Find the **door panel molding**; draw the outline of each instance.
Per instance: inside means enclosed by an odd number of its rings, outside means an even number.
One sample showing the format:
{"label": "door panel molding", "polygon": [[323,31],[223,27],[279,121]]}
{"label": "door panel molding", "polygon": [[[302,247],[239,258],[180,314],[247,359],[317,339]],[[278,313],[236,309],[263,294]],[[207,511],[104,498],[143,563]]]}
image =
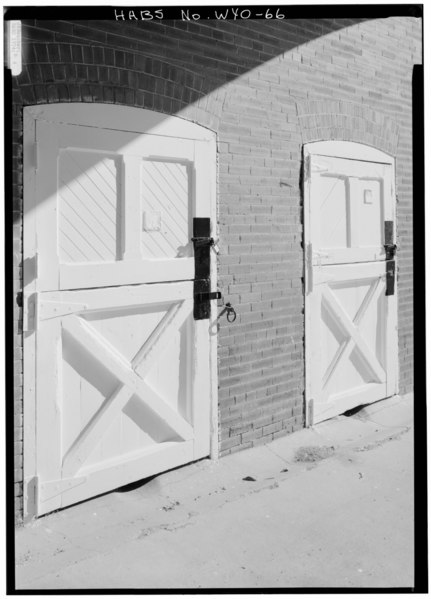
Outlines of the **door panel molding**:
{"label": "door panel molding", "polygon": [[155,135],[166,135],[170,137],[208,141],[214,141],[214,133],[209,129],[177,116],[173,117],[164,113],[133,107],[100,103],[89,103],[69,102],[71,103],[41,104],[24,108],[28,116],[34,120],[75,125],[79,125],[96,128],[129,132],[148,133]]}
{"label": "door panel molding", "polygon": [[395,158],[387,153],[372,146],[356,142],[333,140],[310,142],[304,145],[304,154],[313,155],[318,155],[332,157],[336,157],[353,160],[357,160],[367,162],[374,162],[391,165],[395,165]]}

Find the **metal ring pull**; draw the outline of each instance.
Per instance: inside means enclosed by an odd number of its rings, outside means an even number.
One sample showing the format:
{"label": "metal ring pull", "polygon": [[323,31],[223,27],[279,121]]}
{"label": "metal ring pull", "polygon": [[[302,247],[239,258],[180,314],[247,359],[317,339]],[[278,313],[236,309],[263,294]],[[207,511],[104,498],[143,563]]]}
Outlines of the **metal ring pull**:
{"label": "metal ring pull", "polygon": [[236,311],[235,310],[231,304],[230,302],[229,302],[225,304],[226,312],[227,312],[226,315],[227,320],[231,323],[235,321],[237,317]]}

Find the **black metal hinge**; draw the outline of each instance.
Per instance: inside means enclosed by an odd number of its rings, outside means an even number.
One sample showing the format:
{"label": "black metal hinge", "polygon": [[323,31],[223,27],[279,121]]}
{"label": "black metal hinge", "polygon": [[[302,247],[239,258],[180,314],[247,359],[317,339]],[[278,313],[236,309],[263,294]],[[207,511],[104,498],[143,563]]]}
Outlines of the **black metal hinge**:
{"label": "black metal hinge", "polygon": [[211,304],[210,306],[210,296],[211,292],[210,285],[210,256],[211,246],[215,243],[211,235],[211,224],[209,218],[201,218],[197,217],[193,219],[193,235],[192,239],[194,246],[195,277],[194,286],[194,320],[210,319]]}
{"label": "black metal hinge", "polygon": [[395,287],[395,260],[387,260],[386,263],[386,291],[385,295],[388,296],[394,295]]}
{"label": "black metal hinge", "polygon": [[394,225],[393,221],[384,221],[384,231],[385,241],[384,245],[386,257],[386,296],[394,295],[395,287],[395,272],[396,268],[395,257],[397,246],[393,241],[394,237]]}

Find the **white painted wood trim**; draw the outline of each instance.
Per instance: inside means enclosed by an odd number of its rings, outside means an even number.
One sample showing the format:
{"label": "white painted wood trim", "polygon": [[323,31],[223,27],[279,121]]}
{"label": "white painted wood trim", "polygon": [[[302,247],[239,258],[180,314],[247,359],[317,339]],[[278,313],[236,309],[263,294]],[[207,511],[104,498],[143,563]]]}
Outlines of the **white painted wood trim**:
{"label": "white painted wood trim", "polygon": [[[138,260],[83,264],[61,264],[59,268],[59,284],[62,289],[78,289],[86,287],[111,287],[113,275],[115,276],[117,285],[139,284],[148,282],[155,283],[170,281],[187,280],[193,279],[194,269],[194,263],[193,258],[169,258],[142,261]],[[45,291],[53,291],[57,286],[45,287]]]}
{"label": "white painted wood trim", "polygon": [[[210,378],[211,382],[210,395],[211,399],[210,410],[210,457],[214,460],[218,459],[219,455],[219,432],[218,409],[218,341],[217,326],[213,327],[212,324],[218,313],[217,300],[211,301],[211,315],[210,319],[207,323],[209,329],[210,347]],[[210,214],[212,226],[212,236],[216,241],[219,235],[218,230],[217,205],[217,148],[215,133],[207,145],[208,149],[207,159],[208,165]],[[211,289],[217,291],[217,268],[218,268],[216,252],[212,249],[210,256],[211,256],[210,269]]]}
{"label": "white painted wood trim", "polygon": [[36,120],[42,120],[55,123],[74,124],[91,127],[143,133],[196,140],[209,141],[214,140],[214,134],[211,130],[182,118],[140,108],[98,103],[61,103],[57,104],[41,105],[29,107],[25,110]]}
{"label": "white painted wood trim", "polygon": [[[388,298],[388,317],[389,323],[395,322],[393,334],[387,342],[394,346],[396,358],[387,369],[388,378],[387,382],[388,388],[388,396],[399,393],[399,352],[398,319],[398,304],[399,300],[398,291],[398,259],[396,256],[395,261],[395,268],[394,295]],[[387,178],[390,182],[391,205],[392,211],[392,220],[394,221],[393,236],[393,242],[397,244],[397,233],[398,225],[396,199],[396,187],[395,162],[390,169],[390,173],[388,173]],[[386,176],[385,181],[386,184]]]}
{"label": "white painted wood trim", "polygon": [[320,155],[324,156],[358,160],[371,162],[375,162],[394,165],[395,159],[388,154],[371,146],[365,144],[354,142],[331,140],[325,141],[311,142],[304,145],[304,155]]}
{"label": "white painted wood trim", "polygon": [[[24,332],[23,339],[23,404],[24,420],[23,443],[24,515],[30,517],[35,514],[36,506],[35,490],[33,483],[37,474],[36,459],[36,412],[35,391],[36,369],[36,346],[35,333]],[[36,136],[35,121],[28,109],[24,107],[24,119],[23,170],[25,222],[23,229],[23,277],[24,281],[23,300],[24,313],[30,298],[37,292],[36,266],[34,257],[36,249],[36,229],[34,205],[35,195],[35,142]]]}
{"label": "white painted wood trim", "polygon": [[312,424],[316,424],[339,415],[341,411],[346,411],[362,404],[369,404],[382,399],[385,399],[384,386],[383,384],[376,384],[371,388],[368,387],[364,390],[358,389],[352,396],[350,392],[346,394],[341,394],[337,397],[327,406],[321,406],[319,410],[315,414],[314,420]]}
{"label": "white painted wood trim", "polygon": [[[60,507],[64,507],[98,494],[112,490],[112,480],[116,480],[118,487],[135,481],[135,475],[137,468],[142,474],[142,479],[153,474],[152,470],[148,465],[152,463],[148,458],[152,451],[148,451],[145,455],[132,456],[127,460],[123,459],[117,463],[113,460],[102,469],[92,470],[90,468],[82,470],[82,475],[69,481],[66,489],[62,489],[62,502]],[[193,460],[193,445],[192,441],[165,443],[163,448],[157,447],[157,457],[161,472],[187,463]],[[52,510],[53,505],[59,492],[55,490],[55,481],[48,481],[40,485],[40,495],[38,515],[42,515]]]}
{"label": "white painted wood trim", "polygon": [[307,350],[308,346],[312,347],[310,342],[311,328],[312,301],[313,297],[312,293],[313,289],[312,264],[312,252],[310,222],[311,166],[310,163],[310,153],[308,150],[308,145],[304,145],[303,150],[303,197],[304,229],[304,250],[303,254],[304,264],[304,320],[305,336],[304,334],[305,378],[305,427],[313,426],[313,420],[310,411],[312,394],[311,385],[312,381],[311,370],[311,352]]}
{"label": "white painted wood trim", "polygon": [[[143,304],[161,304],[166,303],[170,304],[179,301],[187,299],[192,297],[193,285],[193,281],[183,281],[174,283],[160,283],[152,285],[135,285],[116,287],[112,287],[105,289],[98,288],[94,289],[69,290],[46,292],[41,295],[41,314],[43,318],[46,311],[44,304],[54,302],[65,304],[91,304],[92,309],[97,310],[104,310],[117,309],[124,307],[139,306]],[[167,298],[167,291],[169,288],[169,295]]]}
{"label": "white painted wood trim", "polygon": [[142,260],[141,249],[142,213],[140,198],[140,185],[142,157],[127,154],[123,156],[123,164],[121,194],[123,220],[121,224],[122,230],[121,236],[123,244],[122,253],[122,261],[133,261],[137,262]]}
{"label": "white painted wood trim", "polygon": [[[60,359],[62,338],[61,323],[57,318],[44,323],[44,327],[39,329],[35,334],[36,338],[36,378],[37,382],[36,393],[36,416],[35,427],[37,424],[36,452],[37,466],[37,474],[40,480],[52,480],[61,478],[62,473],[61,454],[63,430],[60,424],[61,407],[60,402],[62,383],[62,364]],[[50,504],[50,510],[58,509],[61,504],[61,497],[56,496]]]}

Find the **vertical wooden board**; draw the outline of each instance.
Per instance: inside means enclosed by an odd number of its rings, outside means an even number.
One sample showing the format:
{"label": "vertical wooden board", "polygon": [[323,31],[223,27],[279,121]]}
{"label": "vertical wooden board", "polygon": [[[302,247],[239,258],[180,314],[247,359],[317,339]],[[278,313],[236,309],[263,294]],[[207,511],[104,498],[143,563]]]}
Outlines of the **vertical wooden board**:
{"label": "vertical wooden board", "polygon": [[207,400],[210,396],[210,363],[209,358],[210,352],[208,330],[209,320],[198,320],[194,321],[195,327],[195,349],[193,365],[194,369],[193,392],[193,417],[194,441],[194,458],[198,459],[209,455],[210,449],[209,429],[210,415],[210,404]]}
{"label": "vertical wooden board", "polygon": [[[37,352],[36,367],[36,378],[37,382],[36,403],[37,443],[36,449],[37,469],[39,481],[56,481],[62,478],[62,409],[61,402],[62,398],[61,335],[61,327],[59,319],[53,319],[45,322],[43,326],[38,329],[36,339]],[[38,514],[42,508],[43,512],[56,509],[61,506],[61,493],[57,494],[46,502],[41,491],[39,497]]]}
{"label": "vertical wooden board", "polygon": [[187,422],[192,423],[193,405],[193,358],[195,350],[194,341],[194,323],[193,316],[191,313],[182,326],[181,345],[182,358],[187,375],[183,380],[182,393],[179,402],[179,412],[184,417]]}
{"label": "vertical wooden board", "polygon": [[[305,373],[305,403],[307,408],[312,395],[312,369],[310,345],[312,340],[311,333],[311,307],[312,299],[311,294],[306,294],[305,301]],[[311,425],[312,423],[308,422],[308,411],[306,408],[306,425]]]}
{"label": "vertical wooden board", "polygon": [[389,396],[398,393],[398,372],[399,368],[398,363],[398,338],[397,315],[397,283],[395,280],[395,293],[391,296],[385,296],[387,311],[387,333],[386,337],[387,349],[387,395]]}
{"label": "vertical wooden board", "polygon": [[358,178],[354,177],[350,177],[347,184],[348,196],[348,228],[349,234],[348,247],[360,247],[360,235],[361,235],[359,218],[360,208],[360,182]]}
{"label": "vertical wooden board", "polygon": [[[212,181],[211,164],[214,158],[210,156],[211,146],[209,142],[195,142],[194,161],[194,178],[195,188],[194,195],[195,199],[194,214],[195,217],[208,217],[211,213],[212,187],[213,189]],[[213,220],[213,227],[215,225]]]}
{"label": "vertical wooden board", "polygon": [[[122,413],[120,412],[107,426],[100,437],[99,443],[100,453],[100,463],[102,464],[107,461],[120,457],[123,453],[121,440],[122,436],[121,432],[122,424]],[[96,462],[93,458],[92,463]],[[94,455],[94,451],[91,453]]]}
{"label": "vertical wooden board", "polygon": [[310,166],[306,167],[307,171],[306,186],[308,202],[308,208],[307,212],[308,216],[308,230],[309,238],[308,243],[312,243],[312,250],[319,250],[321,246],[319,213],[321,200],[319,192],[316,186],[312,185],[311,172],[311,167],[313,156],[307,155],[305,164]]}
{"label": "vertical wooden board", "polygon": [[312,398],[313,383],[312,364],[312,334],[311,322],[313,311],[313,304],[312,255],[312,232],[311,209],[311,193],[310,166],[311,157],[306,147],[303,148],[303,204],[304,226],[304,265],[305,287],[304,289],[305,297],[304,307],[305,311],[305,349],[304,353],[305,357],[305,425],[310,427],[313,423],[310,407]]}
{"label": "vertical wooden board", "polygon": [[125,261],[142,259],[140,243],[142,224],[142,214],[140,200],[141,176],[141,157],[132,155],[123,155],[122,192],[121,213],[120,220],[121,224],[122,250],[122,259]]}
{"label": "vertical wooden board", "polygon": [[62,441],[62,457],[65,455],[85,425],[82,421],[86,418],[81,413],[87,409],[89,403],[87,394],[82,393],[82,379],[73,367],[63,358],[62,372],[63,370],[61,395],[62,409],[62,426],[63,430]]}
{"label": "vertical wooden board", "polygon": [[308,341],[309,363],[310,389],[310,399],[313,399],[315,402],[319,400],[321,393],[322,370],[321,349],[321,317],[320,319],[322,301],[321,296],[321,285],[313,287],[313,292],[310,298],[309,309],[310,307],[309,324],[309,337]]}
{"label": "vertical wooden board", "polygon": [[[394,165],[385,165],[382,169],[383,189],[384,205],[383,212],[384,212],[383,216],[385,221],[394,221],[394,225],[395,225],[396,210],[395,209],[395,178]],[[396,239],[396,232],[397,228],[394,226],[394,243]]]}
{"label": "vertical wooden board", "polygon": [[59,275],[58,238],[57,220],[58,216],[57,203],[57,164],[59,149],[58,129],[53,125],[41,122],[36,122],[36,130],[38,145],[38,163],[35,194],[36,200],[36,225],[38,273],[38,288],[42,291],[58,289]]}

